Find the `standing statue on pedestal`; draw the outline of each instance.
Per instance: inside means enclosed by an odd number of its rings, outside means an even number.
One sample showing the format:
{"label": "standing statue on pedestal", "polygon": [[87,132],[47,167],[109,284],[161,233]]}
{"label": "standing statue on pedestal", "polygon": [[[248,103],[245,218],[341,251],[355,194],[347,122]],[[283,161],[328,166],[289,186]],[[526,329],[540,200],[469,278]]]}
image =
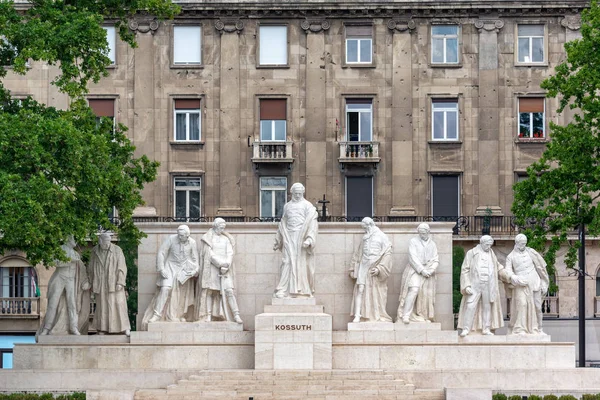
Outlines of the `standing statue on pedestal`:
{"label": "standing statue on pedestal", "polygon": [[66,334],[80,335],[80,332],[87,333],[90,309],[90,286],[86,269],[79,254],[75,249],[76,243],[72,236],[61,246],[69,261],[57,261],[56,268],[49,281],[48,288],[48,305],[41,331],[41,335],[51,334],[55,335]]}
{"label": "standing statue on pedestal", "polygon": [[156,268],[159,275],[157,281],[158,291],[146,311],[142,323],[143,328],[149,323],[160,321],[167,321],[184,322],[192,317],[189,308],[194,305],[194,283],[191,278],[197,275],[199,271],[199,259],[196,241],[190,237],[190,228],[186,225],[180,225],[177,230],[177,234],[169,236],[163,243],[158,252],[156,262]]}
{"label": "standing statue on pedestal", "polygon": [[280,269],[280,279],[274,297],[278,298],[302,296],[312,297],[314,292],[314,250],[318,229],[318,215],[315,207],[303,197],[306,188],[300,183],[294,183],[291,188],[292,199],[284,205],[283,214],[278,229],[273,249],[282,251],[282,261]]}
{"label": "standing statue on pedestal", "polygon": [[124,332],[128,337],[130,333],[130,325],[125,291],[127,268],[123,252],[119,246],[112,244],[110,234],[102,233],[99,237],[99,244],[93,248],[89,266],[89,275],[92,291],[95,295],[96,303],[96,309],[94,314],[93,325],[99,334]]}
{"label": "standing statue on pedestal", "polygon": [[417,229],[419,236],[411,239],[409,245],[409,264],[403,271],[401,288],[400,293],[400,304],[398,310],[398,319],[407,324],[411,322],[432,322],[434,318],[434,309],[436,289],[436,285],[435,272],[439,264],[439,259],[436,245],[431,238],[430,233],[430,228],[428,224],[422,222]]}
{"label": "standing statue on pedestal", "polygon": [[471,330],[481,331],[482,335],[493,335],[492,330],[503,327],[503,318],[500,300],[498,277],[498,272],[502,267],[499,263],[491,247],[494,241],[491,236],[485,235],[480,238],[480,244],[467,252],[461,268],[460,283],[460,289],[463,296],[461,302],[458,320],[458,328],[462,330],[460,337],[466,337]]}
{"label": "standing statue on pedestal", "polygon": [[354,254],[351,263],[350,275],[356,282],[354,289],[351,313],[354,317],[353,322],[361,322],[361,318],[370,322],[392,322],[392,318],[386,313],[387,295],[387,283],[392,267],[392,246],[388,238],[375,224],[371,218],[367,217],[362,220],[361,225],[366,232],[359,247]]}
{"label": "standing statue on pedestal", "polygon": [[542,327],[542,299],[549,287],[549,278],[546,268],[546,263],[541,255],[536,251],[526,246],[527,242],[527,236],[520,234],[515,237],[515,246],[513,251],[507,256],[505,268],[500,273],[500,278],[512,288],[512,295],[509,326],[512,334],[544,334]]}
{"label": "standing statue on pedestal", "polygon": [[214,320],[234,321],[239,324],[243,323],[234,293],[234,275],[233,260],[235,241],[229,233],[225,232],[226,222],[221,218],[216,218],[213,223],[213,227],[201,238],[201,256],[202,275],[198,282],[196,305],[197,315],[196,320],[203,318],[208,322]]}

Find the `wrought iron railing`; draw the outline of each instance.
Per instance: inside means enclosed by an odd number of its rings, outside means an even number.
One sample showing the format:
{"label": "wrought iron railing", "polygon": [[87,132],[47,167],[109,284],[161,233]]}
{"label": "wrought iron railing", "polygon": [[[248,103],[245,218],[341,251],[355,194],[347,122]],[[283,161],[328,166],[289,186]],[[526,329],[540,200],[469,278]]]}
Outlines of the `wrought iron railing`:
{"label": "wrought iron railing", "polygon": [[[516,235],[519,230],[515,223],[515,218],[511,216],[461,216],[457,217],[453,216],[373,216],[372,218],[377,222],[454,222],[453,234],[463,236],[480,236],[484,234],[508,236]],[[205,216],[197,218],[184,218],[157,216],[148,216],[146,217],[134,217],[134,223],[156,223],[161,222],[192,223],[196,222],[207,223],[213,222],[216,216]],[[228,217],[226,216],[222,218],[229,222],[278,222],[280,218],[274,217],[233,216]],[[319,222],[360,222],[364,216],[331,216],[319,217]],[[113,223],[118,224],[118,219],[112,219]]]}
{"label": "wrought iron railing", "polygon": [[0,298],[0,316],[39,316],[39,309],[40,297],[27,298],[29,297],[8,297],[6,298]]}

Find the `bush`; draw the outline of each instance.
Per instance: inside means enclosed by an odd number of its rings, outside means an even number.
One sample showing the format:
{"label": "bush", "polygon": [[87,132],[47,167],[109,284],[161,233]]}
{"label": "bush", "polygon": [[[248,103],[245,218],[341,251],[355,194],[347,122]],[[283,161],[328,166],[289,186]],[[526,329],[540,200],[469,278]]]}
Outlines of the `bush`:
{"label": "bush", "polygon": [[508,397],[508,400],[522,400],[522,396],[518,395],[512,395]]}
{"label": "bush", "polygon": [[505,394],[501,393],[497,393],[492,395],[492,400],[507,400],[507,396]]}
{"label": "bush", "polygon": [[[462,247],[458,246],[454,246],[453,249],[453,311],[456,315],[459,311],[462,295],[460,292],[460,276],[461,268],[465,255],[465,251]],[[505,397],[500,400],[506,400],[506,395]]]}
{"label": "bush", "polygon": [[561,395],[559,398],[559,400],[578,400],[575,396],[571,395]]}
{"label": "bush", "polygon": [[543,398],[543,400],[558,400],[558,397],[554,395],[545,395]]}
{"label": "bush", "polygon": [[531,395],[526,399],[531,400],[542,400],[544,399],[540,396],[536,395]]}
{"label": "bush", "polygon": [[600,400],[600,393],[596,394],[583,394],[581,400]]}

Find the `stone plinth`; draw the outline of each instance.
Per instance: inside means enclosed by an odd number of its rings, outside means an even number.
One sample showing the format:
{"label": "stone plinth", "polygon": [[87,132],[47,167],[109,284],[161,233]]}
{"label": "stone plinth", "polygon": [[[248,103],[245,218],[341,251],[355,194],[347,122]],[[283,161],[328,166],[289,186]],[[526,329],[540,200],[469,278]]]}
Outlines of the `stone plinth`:
{"label": "stone plinth", "polygon": [[458,336],[456,331],[441,331],[441,323],[415,323],[409,324],[385,322],[370,322],[352,323],[348,323],[348,331],[337,331],[333,332],[333,343],[356,344],[425,344],[458,343]]}
{"label": "stone plinth", "polygon": [[243,325],[234,322],[224,321],[215,321],[211,322],[156,322],[148,324],[148,332],[187,332],[191,331],[195,332],[200,331],[243,331]]}
{"label": "stone plinth", "polygon": [[130,338],[122,333],[118,335],[49,335],[37,336],[37,343],[42,344],[57,344],[66,345],[71,344],[75,345],[90,344],[124,344],[130,342]]}
{"label": "stone plinth", "polygon": [[249,331],[243,331],[243,325],[234,322],[222,321],[217,321],[213,322],[157,322],[148,324],[148,331],[136,331],[131,333],[131,344],[209,344],[252,345],[254,342],[254,333]]}
{"label": "stone plinth", "polygon": [[296,369],[300,370],[315,369],[323,370],[332,368],[332,316],[322,312],[322,306],[317,306],[314,298],[298,299],[273,299],[271,306],[265,306],[265,313],[255,316],[255,368],[261,370],[283,370]]}
{"label": "stone plinth", "polygon": [[514,344],[533,343],[531,344],[540,343],[547,343],[551,342],[551,335],[483,335],[471,332],[465,337],[459,337],[459,343],[489,344],[504,343],[508,344],[512,343]]}

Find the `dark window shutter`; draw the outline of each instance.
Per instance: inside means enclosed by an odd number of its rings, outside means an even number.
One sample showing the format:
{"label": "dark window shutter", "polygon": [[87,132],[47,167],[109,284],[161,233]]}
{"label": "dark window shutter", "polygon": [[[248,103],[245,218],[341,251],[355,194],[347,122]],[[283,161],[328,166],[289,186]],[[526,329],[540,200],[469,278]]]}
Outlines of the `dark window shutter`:
{"label": "dark window shutter", "polygon": [[260,99],[260,120],[286,120],[286,99]]}
{"label": "dark window shutter", "polygon": [[519,112],[544,112],[544,98],[519,98]]}
{"label": "dark window shutter", "polygon": [[346,37],[354,37],[354,38],[358,37],[371,38],[373,29],[372,26],[368,25],[348,25],[350,26],[346,26]]}
{"label": "dark window shutter", "polygon": [[114,104],[115,100],[113,99],[88,99],[89,105],[92,110],[97,117],[114,117],[115,112],[114,108]]}
{"label": "dark window shutter", "polygon": [[175,102],[175,109],[192,109],[196,110],[200,109],[200,99],[176,99]]}

